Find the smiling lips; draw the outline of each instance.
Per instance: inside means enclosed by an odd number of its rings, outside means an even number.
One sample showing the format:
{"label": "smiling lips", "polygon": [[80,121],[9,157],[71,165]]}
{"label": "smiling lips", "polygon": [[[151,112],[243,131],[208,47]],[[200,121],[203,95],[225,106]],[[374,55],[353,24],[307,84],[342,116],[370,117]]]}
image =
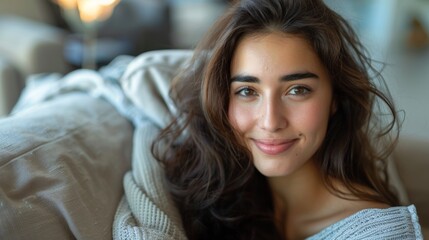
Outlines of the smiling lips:
{"label": "smiling lips", "polygon": [[256,146],[264,153],[268,155],[276,155],[284,152],[290,148],[291,148],[294,143],[295,143],[297,139],[287,140],[282,140],[266,139],[268,140],[260,139],[252,139]]}

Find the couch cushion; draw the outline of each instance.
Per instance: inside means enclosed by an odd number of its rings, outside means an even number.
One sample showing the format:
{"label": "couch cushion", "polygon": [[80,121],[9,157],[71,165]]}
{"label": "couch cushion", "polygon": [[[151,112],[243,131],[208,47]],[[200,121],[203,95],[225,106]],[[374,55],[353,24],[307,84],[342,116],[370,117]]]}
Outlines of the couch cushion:
{"label": "couch cushion", "polygon": [[[402,180],[405,187],[411,203],[415,204],[422,227],[427,229],[424,233],[428,234],[429,230],[429,186],[428,188],[429,177],[427,172],[429,168],[429,139],[421,139],[408,136],[402,136],[399,141],[397,148],[395,149],[394,156],[398,169],[399,175]],[[424,236],[429,238],[429,235]]]}
{"label": "couch cushion", "polygon": [[116,208],[123,194],[122,183],[123,174],[130,166],[130,158],[132,134],[132,126],[126,119],[119,115],[109,103],[83,94],[75,93],[58,97],[42,104],[17,113],[12,116],[0,120],[0,239],[112,239],[112,224]]}

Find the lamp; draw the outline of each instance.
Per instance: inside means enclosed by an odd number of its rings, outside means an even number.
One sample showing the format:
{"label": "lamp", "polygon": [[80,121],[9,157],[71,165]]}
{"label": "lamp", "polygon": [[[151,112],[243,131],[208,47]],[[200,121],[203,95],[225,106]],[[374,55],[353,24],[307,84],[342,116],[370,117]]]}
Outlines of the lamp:
{"label": "lamp", "polygon": [[73,30],[82,34],[83,36],[83,53],[82,66],[83,68],[94,69],[96,68],[96,39],[97,31],[101,23],[110,17],[115,7],[121,0],[52,0],[60,6],[64,18],[70,25]]}

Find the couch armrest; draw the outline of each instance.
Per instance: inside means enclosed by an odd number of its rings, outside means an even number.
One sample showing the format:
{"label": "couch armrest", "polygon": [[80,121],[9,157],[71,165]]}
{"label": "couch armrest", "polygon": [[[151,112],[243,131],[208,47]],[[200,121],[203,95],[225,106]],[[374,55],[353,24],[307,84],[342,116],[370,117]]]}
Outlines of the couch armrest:
{"label": "couch armrest", "polygon": [[429,181],[429,176],[428,172],[429,168],[429,139],[416,139],[414,138],[401,136],[398,145],[395,150],[394,157],[400,177],[401,178],[407,192],[410,202],[416,206],[421,226],[426,229],[429,229],[429,189],[428,185]]}
{"label": "couch armrest", "polygon": [[0,118],[7,115],[11,110],[18,98],[21,90],[23,86],[20,75],[15,68],[11,65],[9,61],[0,55]]}
{"label": "couch armrest", "polygon": [[11,16],[0,16],[0,55],[10,60],[13,64],[24,76],[29,74],[51,72],[65,73],[68,69],[63,55],[64,49],[64,40],[66,35],[64,31],[52,26],[43,23],[39,23],[19,17]]}
{"label": "couch armrest", "polygon": [[38,73],[50,73],[54,72],[61,73],[65,73],[70,69],[64,58],[64,39],[66,35],[64,31],[49,25],[14,16],[2,15],[0,18],[0,117],[4,116],[8,114],[18,98],[22,88],[24,88],[26,76]]}

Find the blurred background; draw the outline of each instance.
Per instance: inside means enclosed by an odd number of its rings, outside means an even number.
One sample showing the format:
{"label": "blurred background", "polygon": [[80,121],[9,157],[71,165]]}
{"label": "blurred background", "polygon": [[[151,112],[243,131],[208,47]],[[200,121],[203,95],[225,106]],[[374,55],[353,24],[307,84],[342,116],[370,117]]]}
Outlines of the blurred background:
{"label": "blurred background", "polygon": [[120,55],[128,55],[135,56],[146,51],[158,49],[181,48],[193,48],[197,42],[217,17],[224,12],[229,2],[225,0],[0,0],[0,117],[7,115],[17,100],[28,76],[35,74],[56,72],[62,74],[81,68],[96,69],[111,62],[114,58]]}
{"label": "blurred background", "polygon": [[[0,118],[7,116],[19,97],[28,77],[35,74],[52,73],[65,74],[73,70],[82,68],[97,69],[107,64],[120,55],[136,56],[148,50],[177,48],[184,49],[192,49],[205,33],[217,17],[223,13],[230,3],[230,0],[0,0]],[[403,123],[398,145],[393,155],[410,200],[418,208],[422,224],[429,232],[429,199],[428,188],[422,179],[427,175],[429,159],[429,0],[324,0],[327,4],[347,19],[355,29],[368,49],[373,59],[387,64],[383,72],[384,77],[400,113]]]}
{"label": "blurred background", "polygon": [[[66,73],[76,68],[98,68],[108,63],[118,55],[137,55],[147,50],[174,48],[193,48],[198,41],[217,17],[224,12],[229,3],[229,0],[97,0],[103,6],[92,5],[96,0],[0,0],[0,116],[5,116],[15,102],[28,76],[35,73],[52,72]],[[368,48],[373,58],[389,64],[384,73],[385,78],[398,107],[406,112],[402,134],[413,137],[429,139],[429,0],[326,0],[327,4],[344,16],[355,28]],[[81,14],[76,11],[78,7]]]}
{"label": "blurred background", "polygon": [[325,0],[325,2],[347,19],[355,29],[374,60],[387,63],[382,73],[398,109],[404,111],[400,114],[404,120],[401,133],[403,137],[429,140],[429,0],[409,0],[405,1],[399,0]]}

